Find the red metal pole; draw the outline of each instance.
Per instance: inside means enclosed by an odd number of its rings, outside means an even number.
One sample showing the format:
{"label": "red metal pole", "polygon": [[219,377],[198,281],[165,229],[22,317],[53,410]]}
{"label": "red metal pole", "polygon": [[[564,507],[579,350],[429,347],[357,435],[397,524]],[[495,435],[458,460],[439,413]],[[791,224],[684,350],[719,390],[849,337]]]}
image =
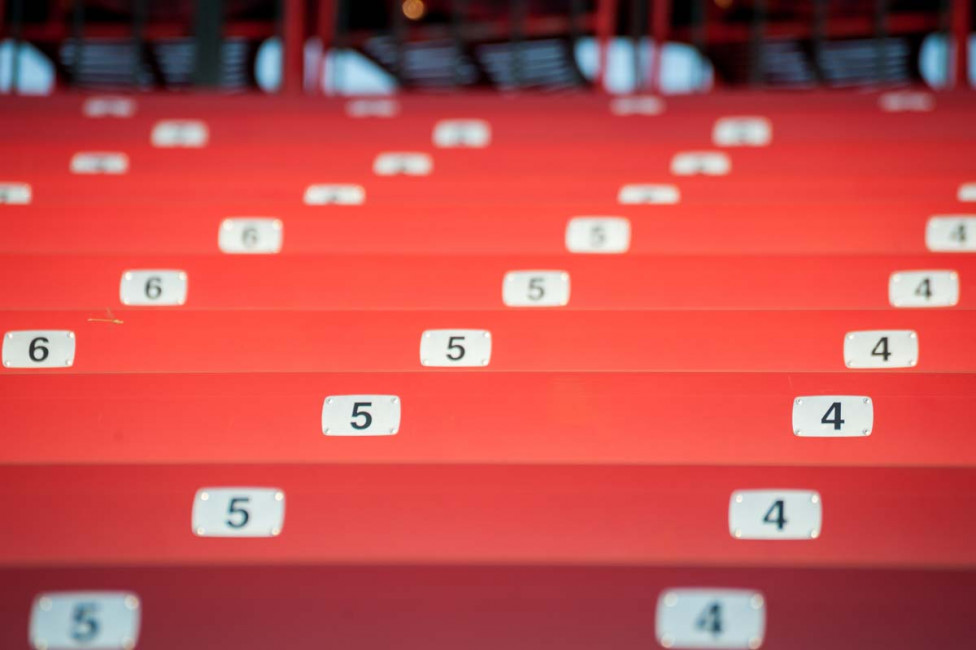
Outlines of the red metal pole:
{"label": "red metal pole", "polygon": [[651,92],[660,92],[661,72],[664,47],[669,35],[671,6],[670,0],[651,0],[652,4],[650,14],[651,23],[649,31],[652,36],[653,42],[651,51],[653,59],[652,64],[649,68],[648,86]]}
{"label": "red metal pole", "polygon": [[617,0],[597,0],[596,14],[596,40],[598,51],[597,71],[595,77],[600,91],[605,90],[605,85],[608,63],[608,53],[609,41],[613,35],[616,26]]}
{"label": "red metal pole", "polygon": [[335,3],[331,0],[319,0],[318,7],[318,14],[317,35],[320,40],[320,47],[316,70],[315,91],[325,94],[327,90],[324,79],[327,71],[327,56],[332,44],[332,39],[335,29]]}
{"label": "red metal pole", "polygon": [[285,0],[283,23],[283,92],[290,94],[297,94],[302,92],[304,83],[303,74],[304,43],[305,29],[305,4],[303,0]]}
{"label": "red metal pole", "polygon": [[955,43],[954,79],[956,88],[966,88],[968,84],[968,43],[971,24],[970,5],[970,0],[953,0],[952,7],[952,32]]}

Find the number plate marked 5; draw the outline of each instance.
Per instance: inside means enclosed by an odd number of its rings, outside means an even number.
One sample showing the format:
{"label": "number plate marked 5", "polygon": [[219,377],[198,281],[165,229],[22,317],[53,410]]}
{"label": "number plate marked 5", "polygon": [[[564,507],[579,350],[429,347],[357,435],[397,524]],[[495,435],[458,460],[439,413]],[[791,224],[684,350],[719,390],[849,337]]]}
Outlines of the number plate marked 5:
{"label": "number plate marked 5", "polygon": [[279,535],[283,528],[285,512],[285,493],[277,488],[245,487],[206,487],[198,490],[194,498],[191,521],[193,533],[201,537],[274,537]]}
{"label": "number plate marked 5", "polygon": [[631,234],[630,220],[620,217],[574,217],[568,222],[565,235],[565,243],[568,251],[574,253],[613,254],[626,253],[629,249]]}
{"label": "number plate marked 5", "polygon": [[31,645],[38,650],[80,648],[104,650],[115,649],[131,650],[138,642],[141,623],[141,602],[134,593],[122,591],[79,591],[75,592],[50,592],[38,594],[32,605],[29,627],[29,637]]}
{"label": "number plate marked 5", "polygon": [[671,162],[670,169],[673,175],[685,176],[696,175],[718,176],[730,174],[731,169],[731,162],[728,155],[723,152],[715,152],[703,151],[701,152],[680,152],[674,155]]}
{"label": "number plate marked 5", "polygon": [[564,271],[544,270],[530,270],[528,271],[511,271],[506,274],[503,281],[503,301],[505,305],[519,307],[547,307],[564,306],[569,303],[570,293],[570,278],[568,273]]}
{"label": "number plate marked 5", "polygon": [[432,367],[480,367],[488,365],[491,357],[492,339],[490,332],[486,330],[468,329],[441,329],[437,330],[427,330],[422,333],[420,344],[420,361],[423,366]]}
{"label": "number plate marked 5", "polygon": [[445,148],[484,148],[490,144],[491,136],[490,126],[485,120],[471,119],[455,119],[453,120],[442,120],[436,124],[433,133],[433,144],[438,147]]}
{"label": "number plate marked 5", "polygon": [[151,135],[152,146],[163,148],[199,148],[207,145],[209,138],[209,131],[207,125],[199,120],[163,120],[154,125]]}
{"label": "number plate marked 5", "polygon": [[713,128],[712,137],[714,146],[746,146],[757,147],[770,145],[772,135],[772,126],[770,121],[763,117],[724,117],[717,120]]}
{"label": "number plate marked 5", "polygon": [[77,174],[124,174],[128,171],[129,161],[127,154],[112,152],[80,152],[73,155],[70,164],[70,172]]}
{"label": "number plate marked 5", "polygon": [[424,176],[431,173],[433,165],[431,157],[423,153],[403,153],[390,152],[378,154],[374,161],[373,171],[376,175],[385,176],[391,176],[400,174],[411,176]]}
{"label": "number plate marked 5", "polygon": [[32,189],[30,185],[26,183],[12,182],[0,182],[0,204],[17,205],[26,205],[31,203],[32,195]]}
{"label": "number plate marked 5", "polygon": [[401,403],[399,397],[394,395],[332,395],[324,399],[321,417],[322,433],[327,436],[386,436],[395,435],[399,430],[401,414]]}
{"label": "number plate marked 5", "polygon": [[628,184],[621,187],[618,193],[618,203],[627,205],[642,204],[667,205],[680,203],[680,192],[676,186],[667,184]]}

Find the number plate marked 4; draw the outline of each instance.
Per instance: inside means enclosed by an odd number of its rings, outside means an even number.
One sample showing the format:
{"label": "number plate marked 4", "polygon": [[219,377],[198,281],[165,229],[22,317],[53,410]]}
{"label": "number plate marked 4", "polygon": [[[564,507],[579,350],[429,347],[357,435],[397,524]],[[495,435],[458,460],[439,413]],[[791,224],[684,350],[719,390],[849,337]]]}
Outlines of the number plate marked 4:
{"label": "number plate marked 4", "polygon": [[765,633],[765,600],[760,592],[735,589],[703,588],[678,588],[665,591],[659,597],[656,611],[655,628],[657,640],[664,648],[716,648],[757,650],[762,645]]}
{"label": "number plate marked 4", "polygon": [[769,489],[765,490],[736,490],[730,497],[728,519],[730,535],[736,539],[759,540],[806,540],[819,538],[822,528],[822,504],[819,492],[808,490]]}

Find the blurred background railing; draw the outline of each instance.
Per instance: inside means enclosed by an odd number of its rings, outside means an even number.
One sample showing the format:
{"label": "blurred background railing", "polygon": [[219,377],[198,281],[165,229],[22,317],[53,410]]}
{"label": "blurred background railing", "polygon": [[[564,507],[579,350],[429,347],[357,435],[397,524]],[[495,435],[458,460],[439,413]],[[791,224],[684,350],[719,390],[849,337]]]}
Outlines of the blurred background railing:
{"label": "blurred background railing", "polygon": [[561,90],[592,87],[613,92],[699,92],[716,86],[791,87],[926,83],[934,88],[968,86],[976,75],[968,56],[973,24],[973,0],[510,0],[506,2],[479,0],[0,0],[0,92],[46,93],[57,87],[159,89],[199,87],[336,94],[392,93],[399,90],[475,88]]}

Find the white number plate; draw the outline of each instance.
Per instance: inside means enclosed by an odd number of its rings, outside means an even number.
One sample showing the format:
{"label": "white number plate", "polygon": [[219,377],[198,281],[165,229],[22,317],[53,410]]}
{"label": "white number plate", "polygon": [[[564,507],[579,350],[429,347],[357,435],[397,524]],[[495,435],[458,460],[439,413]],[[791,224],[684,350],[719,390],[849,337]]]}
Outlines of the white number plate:
{"label": "white number plate", "polygon": [[307,187],[304,196],[304,204],[309,205],[362,205],[365,200],[365,191],[362,186],[349,184],[315,184]]}
{"label": "white number plate", "polygon": [[0,183],[0,204],[23,205],[30,204],[32,197],[32,193],[31,186],[26,183]]}
{"label": "white number plate", "polygon": [[73,331],[63,330],[23,330],[6,332],[3,339],[2,358],[5,367],[14,368],[51,368],[72,366],[75,355],[75,335]]}
{"label": "white number plate", "polygon": [[700,175],[718,176],[727,175],[731,170],[731,160],[724,152],[679,152],[672,157],[670,169],[672,174],[681,176]]}
{"label": "white number plate", "polygon": [[564,271],[538,270],[528,270],[526,271],[511,271],[506,274],[503,281],[503,301],[506,306],[527,307],[540,307],[563,306],[569,303],[570,293],[570,281],[569,274]]}
{"label": "white number plate", "polygon": [[442,120],[436,124],[433,133],[433,142],[435,146],[443,148],[456,148],[460,147],[475,148],[487,147],[490,143],[491,133],[490,125],[482,120],[462,119],[460,120]]}
{"label": "white number plate", "polygon": [[895,307],[936,307],[953,306],[958,303],[959,295],[959,284],[958,275],[955,271],[947,270],[924,270],[920,271],[902,271],[893,273],[889,280],[889,303]]}
{"label": "white number plate", "polygon": [[913,91],[893,91],[884,93],[879,96],[879,105],[881,109],[886,112],[904,112],[908,111],[917,112],[924,112],[933,111],[935,104],[935,99],[933,95],[929,93]]}
{"label": "white number plate", "polygon": [[399,113],[399,104],[397,100],[391,99],[357,99],[346,102],[346,112],[349,117],[358,118],[374,117],[385,118],[391,118],[395,116]]}
{"label": "white number plate", "polygon": [[486,330],[466,329],[444,329],[440,330],[427,330],[422,333],[420,345],[420,359],[422,365],[433,367],[475,367],[486,366],[490,363],[492,342],[490,332]]}
{"label": "white number plate", "polygon": [[976,215],[941,215],[929,217],[926,228],[926,245],[929,250],[935,252],[963,252],[976,251]]}
{"label": "white number plate", "polygon": [[870,435],[873,429],[873,401],[867,396],[816,395],[796,397],[793,402],[792,423],[794,435],[801,437],[862,437]]}
{"label": "white number plate", "polygon": [[134,99],[124,97],[98,96],[86,99],[83,105],[83,115],[92,118],[112,117],[119,118],[128,118],[134,115],[136,107]]}
{"label": "white number plate", "polygon": [[844,357],[846,365],[851,368],[902,368],[915,366],[918,360],[919,350],[917,332],[910,330],[873,330],[848,332],[844,340]]}
{"label": "white number plate", "polygon": [[801,540],[818,538],[822,527],[822,516],[821,497],[816,491],[804,490],[737,490],[731,495],[729,507],[729,529],[732,536],[737,539]]}
{"label": "white number plate", "polygon": [[655,628],[658,641],[664,648],[738,648],[754,650],[762,645],[765,632],[765,599],[759,592],[733,589],[685,589],[670,589],[660,595],[657,605]]}
{"label": "white number plate", "polygon": [[75,648],[98,649],[120,649],[131,650],[138,642],[141,620],[141,604],[138,597],[130,592],[91,591],[87,592],[60,592],[42,593],[35,598],[31,612],[29,628],[29,638],[32,646],[38,650]]}
{"label": "white number plate", "polygon": [[713,128],[712,138],[714,145],[730,147],[735,146],[769,146],[772,136],[772,125],[768,119],[761,117],[725,117],[717,120]]}
{"label": "white number plate", "polygon": [[629,184],[621,187],[618,193],[618,203],[623,204],[677,204],[680,200],[680,193],[677,187],[673,185],[651,184]]}
{"label": "white number plate", "polygon": [[432,160],[429,155],[421,153],[381,153],[374,159],[373,170],[376,175],[387,176],[400,174],[414,176],[421,176],[430,174],[433,166]]}
{"label": "white number plate", "polygon": [[576,253],[616,254],[628,252],[630,243],[631,231],[629,219],[619,217],[574,217],[568,222],[565,235],[565,241],[568,252]]}
{"label": "white number plate", "polygon": [[326,397],[323,404],[322,415],[322,429],[324,436],[386,436],[395,434],[399,431],[401,407],[399,397],[392,395],[336,395]]}
{"label": "white number plate", "polygon": [[76,174],[123,174],[128,171],[129,161],[127,155],[122,153],[78,152],[71,158],[70,171]]}
{"label": "white number plate", "polygon": [[187,292],[187,276],[185,272],[180,270],[130,270],[124,272],[120,284],[120,301],[125,305],[151,305],[156,306],[181,305],[185,303]]}
{"label": "white number plate", "polygon": [[220,226],[218,241],[219,247],[222,252],[232,254],[275,254],[281,251],[283,236],[283,225],[281,221],[273,218],[243,217],[224,219]]}
{"label": "white number plate", "polygon": [[206,146],[209,139],[209,131],[207,126],[204,122],[197,120],[166,120],[155,123],[151,135],[152,146],[166,148],[180,147],[185,148],[198,148]]}
{"label": "white number plate", "polygon": [[285,511],[285,493],[277,488],[243,487],[208,487],[199,489],[194,498],[192,514],[192,529],[195,535],[203,537],[277,537],[283,529]]}
{"label": "white number plate", "polygon": [[610,109],[612,114],[620,116],[641,115],[658,115],[664,112],[665,108],[665,103],[661,98],[654,96],[629,96],[613,98],[610,103]]}
{"label": "white number plate", "polygon": [[964,183],[959,186],[957,193],[957,199],[961,202],[976,202],[976,182],[971,182],[967,183]]}

